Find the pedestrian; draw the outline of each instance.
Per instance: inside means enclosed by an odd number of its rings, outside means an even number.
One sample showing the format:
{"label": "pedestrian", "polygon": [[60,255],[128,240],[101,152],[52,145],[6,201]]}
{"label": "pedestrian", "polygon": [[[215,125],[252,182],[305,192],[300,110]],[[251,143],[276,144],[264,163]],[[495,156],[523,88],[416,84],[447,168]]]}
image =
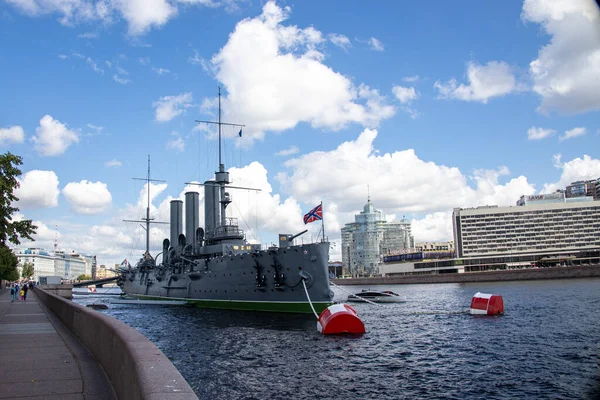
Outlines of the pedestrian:
{"label": "pedestrian", "polygon": [[24,295],[23,296],[23,300],[26,301],[27,294],[28,290],[29,289],[27,284],[25,283],[23,286]]}
{"label": "pedestrian", "polygon": [[21,288],[19,292],[20,300],[23,301],[24,301],[24,290]]}
{"label": "pedestrian", "polygon": [[11,297],[11,302],[14,302],[15,298],[15,289],[14,284],[11,283],[10,291]]}

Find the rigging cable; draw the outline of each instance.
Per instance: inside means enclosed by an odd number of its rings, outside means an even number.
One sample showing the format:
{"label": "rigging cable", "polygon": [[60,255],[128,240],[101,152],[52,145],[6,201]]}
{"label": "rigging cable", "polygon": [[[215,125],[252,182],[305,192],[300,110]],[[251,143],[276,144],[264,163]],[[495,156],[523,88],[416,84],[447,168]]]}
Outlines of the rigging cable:
{"label": "rigging cable", "polygon": [[310,299],[304,278],[302,278],[302,281],[305,292],[306,295],[310,306],[314,314],[318,321],[319,317],[314,308]]}

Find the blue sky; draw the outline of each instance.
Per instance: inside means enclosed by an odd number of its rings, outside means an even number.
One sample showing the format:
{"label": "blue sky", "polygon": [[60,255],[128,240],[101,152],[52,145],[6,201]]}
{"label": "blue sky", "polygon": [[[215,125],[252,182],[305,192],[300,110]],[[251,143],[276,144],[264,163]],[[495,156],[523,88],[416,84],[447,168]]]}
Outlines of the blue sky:
{"label": "blue sky", "polygon": [[[109,265],[141,256],[144,244],[142,228],[121,221],[144,216],[146,186],[132,177],[145,177],[150,154],[153,177],[166,183],[151,185],[153,218],[168,220],[169,201],[197,188],[184,183],[209,179],[218,164],[216,132],[195,119],[215,119],[217,87],[222,87],[224,120],[246,125],[241,139],[234,128],[224,129],[223,159],[237,185],[261,188],[261,192],[234,191],[232,211],[252,242],[276,242],[278,233],[303,231],[302,214],[323,200],[327,234],[334,243],[330,259],[339,260],[340,229],[366,204],[368,190],[375,206],[392,218],[410,218],[416,241],[451,240],[451,208],[490,204],[513,205],[520,195],[553,191],[575,180],[600,178],[600,14],[593,0],[486,2],[386,2],[374,6],[366,2],[161,0],[3,0],[0,5],[0,149],[23,156],[18,218],[33,219],[39,228],[34,246],[52,248],[56,236],[59,248],[98,255],[99,262]],[[167,234],[163,226],[152,227],[153,253]],[[305,240],[315,239],[320,225],[312,223]]]}

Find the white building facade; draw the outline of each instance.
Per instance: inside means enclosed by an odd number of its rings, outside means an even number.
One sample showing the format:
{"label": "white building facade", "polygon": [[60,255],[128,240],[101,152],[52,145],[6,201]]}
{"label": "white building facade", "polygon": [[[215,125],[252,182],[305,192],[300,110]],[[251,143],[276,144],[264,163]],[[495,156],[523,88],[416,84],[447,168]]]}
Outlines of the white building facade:
{"label": "white building facade", "polygon": [[25,263],[32,263],[34,267],[34,273],[33,280],[38,281],[40,276],[55,276],[55,266],[54,257],[51,253],[39,248],[28,248],[21,250],[15,250],[15,254],[18,260],[17,268],[20,276],[22,275],[22,268]]}
{"label": "white building facade", "polygon": [[600,248],[600,201],[566,202],[559,201],[554,203],[542,203],[511,207],[487,206],[467,209],[455,208],[453,212],[453,226],[456,257],[475,257],[495,255],[510,255],[593,249]]}
{"label": "white building facade", "polygon": [[77,254],[66,254],[62,252],[53,253],[39,248],[28,248],[15,250],[15,254],[18,260],[18,267],[19,275],[21,275],[24,263],[32,263],[34,267],[34,273],[33,280],[38,281],[40,276],[59,276],[63,279],[72,280],[85,273],[89,270],[88,275],[91,275],[91,270],[95,263],[95,256],[88,257],[84,257]]}

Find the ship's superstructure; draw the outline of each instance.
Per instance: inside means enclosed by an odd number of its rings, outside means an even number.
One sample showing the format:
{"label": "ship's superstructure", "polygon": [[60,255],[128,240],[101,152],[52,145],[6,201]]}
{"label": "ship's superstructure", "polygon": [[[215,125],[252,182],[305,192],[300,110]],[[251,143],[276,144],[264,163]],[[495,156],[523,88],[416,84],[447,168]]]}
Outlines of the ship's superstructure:
{"label": "ship's superstructure", "polygon": [[[280,234],[279,246],[262,249],[260,245],[247,243],[244,232],[239,228],[236,218],[227,217],[226,208],[232,201],[229,189],[250,189],[231,186],[230,176],[221,160],[221,125],[220,96],[219,92],[219,158],[219,166],[213,179],[203,182],[205,228],[199,227],[199,193],[190,191],[185,194],[185,234],[183,230],[183,200],[173,200],[170,204],[170,238],[164,239],[162,249],[162,262],[158,265],[148,251],[148,240],[146,253],[135,267],[121,267],[120,283],[125,293],[139,298],[185,300],[202,307],[291,312],[311,312],[309,298],[318,313],[332,303],[333,294],[330,289],[327,270],[329,247],[329,242],[294,245],[293,241],[298,235]],[[151,221],[148,214],[145,220],[148,228]]]}

